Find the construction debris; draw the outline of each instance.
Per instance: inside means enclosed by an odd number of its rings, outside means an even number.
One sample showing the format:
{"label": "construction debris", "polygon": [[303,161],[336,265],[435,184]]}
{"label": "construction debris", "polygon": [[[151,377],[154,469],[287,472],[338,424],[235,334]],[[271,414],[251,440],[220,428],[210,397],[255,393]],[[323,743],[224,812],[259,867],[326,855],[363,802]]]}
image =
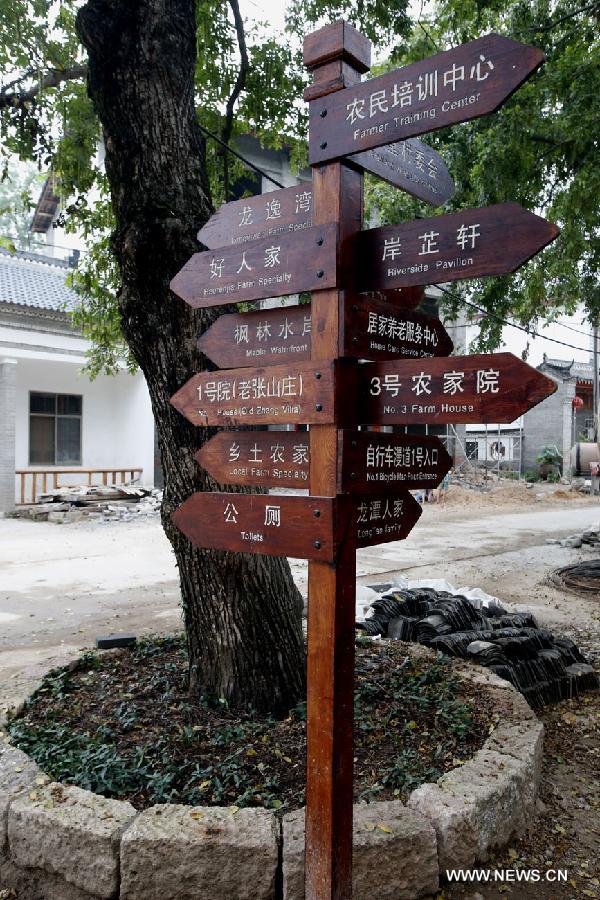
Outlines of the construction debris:
{"label": "construction debris", "polygon": [[142,487],[136,484],[116,485],[66,486],[41,494],[36,505],[18,508],[16,515],[39,521],[47,521],[59,524],[75,522],[83,519],[105,521],[126,520],[143,517],[157,515],[162,501],[162,491]]}
{"label": "construction debris", "polygon": [[552,573],[549,578],[552,583],[561,588],[565,588],[579,594],[593,594],[600,598],[600,558],[563,567]]}
{"label": "construction debris", "polygon": [[600,547],[600,521],[593,524],[587,529],[580,533],[571,535],[564,539],[560,540],[548,539],[545,543],[554,544],[559,544],[560,546],[572,548],[581,548],[584,544],[589,545],[595,548]]}

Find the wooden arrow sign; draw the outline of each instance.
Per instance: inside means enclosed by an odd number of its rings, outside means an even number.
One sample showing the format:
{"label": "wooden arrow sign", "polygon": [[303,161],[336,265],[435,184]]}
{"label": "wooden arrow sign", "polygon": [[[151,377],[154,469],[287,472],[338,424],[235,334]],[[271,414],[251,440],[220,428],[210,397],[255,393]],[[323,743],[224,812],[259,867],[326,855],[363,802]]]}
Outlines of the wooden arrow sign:
{"label": "wooden arrow sign", "polygon": [[204,548],[322,560],[330,563],[335,559],[336,547],[334,525],[334,498],[242,494],[213,492],[192,494],[172,515],[172,520],[194,545]]}
{"label": "wooden arrow sign", "polygon": [[396,358],[448,356],[453,350],[453,343],[440,321],[427,315],[398,307],[395,303],[358,296],[353,297],[346,294],[344,300],[342,335],[345,356],[373,360]]}
{"label": "wooden arrow sign", "polygon": [[[281,365],[283,360],[304,361],[310,359],[311,347],[311,314],[309,305],[301,305],[220,316],[198,340],[198,348],[220,368],[252,366],[259,362],[262,366]],[[361,296],[351,297],[347,295],[344,299],[343,334],[343,355],[350,357],[375,360],[379,359],[438,356],[447,356],[452,352],[453,344],[439,320],[406,309],[398,308],[396,304]]]}
{"label": "wooden arrow sign", "polygon": [[393,493],[381,499],[358,497],[353,503],[354,524],[351,511],[347,521],[342,522],[339,507],[342,498],[305,497],[281,495],[264,495],[211,492],[193,494],[172,515],[173,522],[195,546],[211,549],[284,556],[329,562],[336,560],[338,528],[356,527],[356,547],[363,547],[403,539],[409,534],[421,515],[421,507],[408,492]]}
{"label": "wooden arrow sign", "polygon": [[422,507],[411,494],[406,491],[398,493],[389,493],[380,499],[367,496],[357,499],[356,515],[357,519],[357,548],[363,548],[383,543],[405,539],[412,530],[422,513]]}
{"label": "wooden arrow sign", "polygon": [[414,138],[348,156],[348,161],[359,166],[366,171],[418,198],[434,206],[445,204],[454,195],[455,185],[441,156],[426,144]]}
{"label": "wooden arrow sign", "polygon": [[309,441],[307,432],[269,431],[225,431],[217,434],[202,446],[194,457],[218,484],[227,484],[270,487],[307,488],[309,483]]}
{"label": "wooden arrow sign", "polygon": [[487,207],[463,210],[456,213],[363,231],[358,234],[356,276],[360,289],[385,289],[504,274],[515,271],[559,235],[558,227],[527,211],[515,203],[504,203]]}
{"label": "wooden arrow sign", "polygon": [[322,363],[300,363],[268,368],[234,369],[221,372],[204,372],[192,377],[171,399],[171,404],[194,425],[212,425],[225,426],[264,424],[332,423],[335,419],[334,363],[329,360]]}
{"label": "wooden arrow sign", "polygon": [[310,103],[309,142],[309,160],[311,165],[430,132],[493,112],[543,63],[544,55],[540,50],[496,34],[490,34],[455,48],[365,82],[317,98]]}
{"label": "wooden arrow sign", "polygon": [[341,446],[341,458],[337,464],[341,482],[340,489],[343,493],[382,494],[388,495],[399,489],[436,488],[452,466],[452,460],[441,441],[433,436],[414,436],[363,431],[344,431]]}
{"label": "wooden arrow sign", "polygon": [[225,204],[214,214],[198,233],[198,240],[210,249],[266,238],[272,238],[287,233],[292,233],[310,228],[312,224],[312,185],[307,183],[246,198]]}
{"label": "wooden arrow sign", "polygon": [[359,421],[372,424],[509,423],[556,391],[556,383],[508,352],[499,354],[460,356],[443,359],[378,363],[366,363],[359,368]]}
{"label": "wooden arrow sign", "polygon": [[329,224],[305,229],[297,233],[284,233],[258,240],[194,254],[170,283],[171,290],[194,308],[200,308],[281,296],[335,286],[336,275],[337,226]]}
{"label": "wooden arrow sign", "polygon": [[[338,489],[340,493],[381,494],[399,488],[435,488],[453,464],[439,438],[428,436],[414,436],[352,431],[344,431],[342,435],[338,473]],[[237,431],[219,433],[212,438],[196,453],[195,458],[217,483],[268,487],[307,488],[309,481],[309,442],[307,433],[274,431],[264,432]]]}

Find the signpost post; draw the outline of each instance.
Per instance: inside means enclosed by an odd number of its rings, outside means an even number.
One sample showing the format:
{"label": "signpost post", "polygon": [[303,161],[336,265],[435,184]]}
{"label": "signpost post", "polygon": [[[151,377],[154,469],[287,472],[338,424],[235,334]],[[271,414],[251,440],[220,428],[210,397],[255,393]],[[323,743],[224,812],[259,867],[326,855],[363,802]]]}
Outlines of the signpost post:
{"label": "signpost post", "polygon": [[556,390],[555,383],[509,354],[448,357],[453,345],[440,322],[413,310],[423,299],[423,284],[512,272],[557,236],[558,228],[511,203],[362,231],[363,171],[369,171],[433,204],[447,200],[455,189],[440,157],[413,136],[494,111],[543,62],[542,52],[494,34],[364,83],[359,80],[370,64],[370,42],[350,25],[340,21],[305,37],[304,60],[315,80],[304,92],[310,103],[310,159],[313,166],[313,182],[225,205],[198,233],[209,250],[195,255],[172,280],[173,291],[193,307],[215,306],[312,291],[311,305],[222,315],[198,341],[199,350],[225,370],[195,374],[172,398],[173,405],[194,424],[226,427],[310,424],[310,433],[247,430],[220,432],[195,455],[218,484],[309,489],[309,496],[217,492],[192,495],[173,515],[174,522],[199,547],[302,557],[309,560],[305,894],[307,900],[349,900],[352,895],[353,704],[356,549],[406,537],[422,513],[409,489],[436,487],[453,463],[437,437],[357,430],[358,426],[509,422]]}

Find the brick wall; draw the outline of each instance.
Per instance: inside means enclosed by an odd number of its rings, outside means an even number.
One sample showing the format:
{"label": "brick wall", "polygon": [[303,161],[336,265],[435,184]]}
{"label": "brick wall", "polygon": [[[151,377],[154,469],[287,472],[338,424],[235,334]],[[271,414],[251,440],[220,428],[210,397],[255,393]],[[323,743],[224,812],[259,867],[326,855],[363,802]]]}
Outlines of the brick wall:
{"label": "brick wall", "polygon": [[14,508],[15,502],[15,414],[16,392],[16,373],[17,365],[16,360],[6,359],[0,359],[0,513],[11,512]]}
{"label": "brick wall", "polygon": [[538,467],[536,457],[545,446],[557,446],[563,455],[565,475],[569,476],[569,455],[571,444],[571,429],[572,399],[575,394],[575,381],[558,383],[557,391],[525,414],[523,418],[523,460],[522,471],[537,471]]}

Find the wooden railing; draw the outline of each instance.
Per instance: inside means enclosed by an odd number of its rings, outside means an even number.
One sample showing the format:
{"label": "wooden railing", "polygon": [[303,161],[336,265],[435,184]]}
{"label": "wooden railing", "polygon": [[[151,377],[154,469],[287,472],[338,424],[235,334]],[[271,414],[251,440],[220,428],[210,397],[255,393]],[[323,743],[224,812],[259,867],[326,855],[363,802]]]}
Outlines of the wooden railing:
{"label": "wooden railing", "polygon": [[[16,470],[16,476],[21,479],[18,494],[20,499],[18,504],[36,503],[38,494],[38,487],[42,488],[39,493],[46,493],[49,489],[56,489],[80,486],[86,484],[90,486],[94,484],[94,476],[102,476],[96,484],[109,485],[123,484],[140,477],[143,469],[138,467],[112,467],[108,468],[67,468],[37,469],[30,468]],[[81,475],[82,480],[63,484],[59,483],[59,477],[65,475]],[[38,479],[42,480],[38,486]],[[28,479],[32,480],[28,484]]]}

